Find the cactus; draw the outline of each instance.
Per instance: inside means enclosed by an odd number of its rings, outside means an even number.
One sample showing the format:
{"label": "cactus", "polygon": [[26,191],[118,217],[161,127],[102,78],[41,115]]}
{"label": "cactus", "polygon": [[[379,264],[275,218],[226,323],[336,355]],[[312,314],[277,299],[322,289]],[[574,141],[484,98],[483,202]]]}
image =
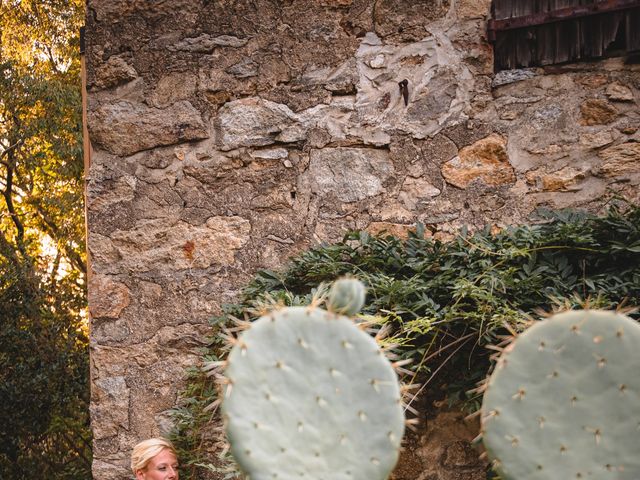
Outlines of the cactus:
{"label": "cactus", "polygon": [[365,302],[366,292],[364,285],[358,280],[350,278],[336,280],[333,285],[330,292],[328,300],[328,310],[340,314],[348,316],[353,316],[363,308]]}
{"label": "cactus", "polygon": [[404,430],[404,420],[400,389],[395,371],[372,337],[360,330],[352,320],[334,312],[344,311],[355,314],[354,305],[362,306],[365,288],[353,279],[335,283],[328,302],[334,313],[313,306],[281,308],[261,317],[239,336],[228,357],[225,372],[227,383],[222,409],[232,454],[244,472],[253,480],[291,479],[326,480],[385,480],[396,463]]}
{"label": "cactus", "polygon": [[594,479],[637,480],[640,476],[640,325],[629,317],[611,312],[585,310],[562,313],[534,324],[504,350],[486,387],[481,411],[483,442],[496,470],[504,480]]}

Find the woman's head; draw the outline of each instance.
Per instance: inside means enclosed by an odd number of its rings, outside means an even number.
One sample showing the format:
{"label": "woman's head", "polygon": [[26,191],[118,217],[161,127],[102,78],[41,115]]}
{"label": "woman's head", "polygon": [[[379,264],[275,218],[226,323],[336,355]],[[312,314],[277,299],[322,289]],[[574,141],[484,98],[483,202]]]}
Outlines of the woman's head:
{"label": "woman's head", "polygon": [[179,480],[177,454],[175,448],[168,440],[161,438],[152,438],[138,443],[133,449],[131,457],[131,467],[137,480]]}

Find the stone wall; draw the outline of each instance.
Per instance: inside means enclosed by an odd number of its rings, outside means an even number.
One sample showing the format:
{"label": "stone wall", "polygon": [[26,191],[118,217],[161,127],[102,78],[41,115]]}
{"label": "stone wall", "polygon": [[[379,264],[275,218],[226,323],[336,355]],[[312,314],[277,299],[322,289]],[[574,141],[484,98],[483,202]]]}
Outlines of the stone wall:
{"label": "stone wall", "polygon": [[[385,230],[401,236],[419,220],[434,235],[448,237],[460,226],[504,225],[530,222],[536,207],[600,209],[614,193],[637,201],[640,176],[640,65],[625,65],[622,59],[493,74],[491,47],[484,35],[490,0],[155,0],[89,0],[87,26],[89,116],[92,162],[88,175],[88,221],[92,276],[90,285],[92,396],[91,413],[94,436],[94,479],[101,480],[129,479],[127,464],[131,445],[166,428],[166,410],[173,406],[187,366],[195,363],[209,320],[259,268],[277,268],[291,255],[322,241],[339,240],[347,229]],[[426,468],[435,451],[425,436],[399,469],[398,479],[443,480],[482,478],[463,446],[471,433],[452,427],[443,439],[439,470]],[[398,82],[408,80],[408,102],[405,106]]]}

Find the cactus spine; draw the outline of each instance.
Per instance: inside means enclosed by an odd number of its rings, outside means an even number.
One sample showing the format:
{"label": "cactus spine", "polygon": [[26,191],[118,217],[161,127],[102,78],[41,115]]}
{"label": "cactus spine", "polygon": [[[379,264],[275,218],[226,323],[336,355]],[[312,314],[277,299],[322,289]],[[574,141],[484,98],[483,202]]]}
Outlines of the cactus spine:
{"label": "cactus spine", "polygon": [[594,479],[637,480],[640,476],[640,325],[629,317],[611,312],[585,310],[561,313],[535,324],[521,335],[503,352],[487,385],[481,410],[483,442],[496,469],[504,480]]}
{"label": "cactus spine", "polygon": [[291,479],[328,480],[385,480],[396,463],[404,430],[404,420],[400,390],[395,372],[372,338],[357,327],[352,320],[334,312],[339,311],[354,315],[364,302],[364,287],[353,279],[335,283],[328,303],[334,311],[330,312],[314,307],[290,307],[273,311],[257,320],[239,336],[229,356],[225,373],[228,382],[222,407],[232,454],[244,472],[253,480]]}

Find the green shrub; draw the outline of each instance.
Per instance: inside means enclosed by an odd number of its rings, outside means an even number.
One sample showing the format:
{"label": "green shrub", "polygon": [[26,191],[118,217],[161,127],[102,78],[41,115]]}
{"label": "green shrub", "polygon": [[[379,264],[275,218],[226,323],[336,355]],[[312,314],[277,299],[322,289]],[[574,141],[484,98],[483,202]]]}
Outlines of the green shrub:
{"label": "green shrub", "polygon": [[[349,232],[340,243],[320,246],[296,256],[280,271],[260,271],[242,292],[236,304],[224,306],[225,315],[213,321],[215,333],[233,317],[241,318],[268,302],[281,302],[287,305],[306,305],[319,284],[349,274],[362,280],[368,286],[368,298],[362,313],[377,317],[377,322],[391,331],[387,342],[397,344],[396,354],[414,360],[414,374],[424,385],[473,411],[479,408],[481,396],[467,393],[477,382],[485,377],[490,365],[488,346],[509,329],[521,331],[526,320],[539,309],[551,310],[563,303],[568,308],[579,307],[587,298],[594,307],[615,308],[625,303],[630,306],[640,305],[640,206],[611,207],[605,215],[597,216],[581,212],[540,212],[537,225],[509,227],[493,235],[489,228],[472,234],[463,228],[453,240],[441,241],[427,236],[422,225],[406,241],[386,234],[372,236],[365,232]],[[194,466],[209,464],[209,471],[216,469],[210,462],[224,465],[224,461],[213,459],[210,439],[213,414],[204,409],[215,400],[215,391],[204,374],[196,373],[176,413],[176,443],[183,448],[183,464],[190,465],[183,474],[186,479],[200,477],[207,468]],[[205,355],[206,360],[216,360],[220,354],[220,344],[214,335],[211,348]]]}

